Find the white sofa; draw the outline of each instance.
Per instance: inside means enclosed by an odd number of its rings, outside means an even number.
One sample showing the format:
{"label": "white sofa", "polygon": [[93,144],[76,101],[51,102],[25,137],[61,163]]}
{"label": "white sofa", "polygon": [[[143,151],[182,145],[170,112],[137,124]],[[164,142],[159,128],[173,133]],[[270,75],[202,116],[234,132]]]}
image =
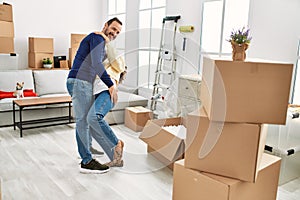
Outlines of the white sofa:
{"label": "white sofa", "polygon": [[[66,86],[66,81],[69,70],[33,70],[30,69],[26,70],[0,70],[0,91],[14,91],[17,82],[24,82],[24,89],[31,89],[38,94],[38,97],[24,97],[27,98],[40,98],[54,96],[58,96],[69,95]],[[125,91],[119,91],[118,96],[119,94],[118,102],[114,108],[108,113],[105,119],[110,124],[117,124],[124,123],[124,111],[126,106],[147,106],[148,100],[141,96]],[[62,116],[68,114],[68,104],[64,105],[57,105],[41,106],[23,110],[23,120],[31,120],[41,118]],[[0,127],[9,126],[13,124],[12,110],[13,110],[12,102],[14,98],[5,98],[0,100]],[[18,122],[18,113],[16,116]]]}

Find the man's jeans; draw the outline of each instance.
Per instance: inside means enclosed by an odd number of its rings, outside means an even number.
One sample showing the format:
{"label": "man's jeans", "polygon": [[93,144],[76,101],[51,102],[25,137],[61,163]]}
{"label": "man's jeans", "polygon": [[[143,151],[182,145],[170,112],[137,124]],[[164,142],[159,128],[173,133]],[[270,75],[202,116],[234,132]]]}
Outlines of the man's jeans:
{"label": "man's jeans", "polygon": [[111,160],[113,160],[114,148],[117,144],[119,140],[114,133],[107,122],[104,119],[105,115],[112,109],[114,105],[113,104],[108,90],[102,92],[98,95],[96,95],[96,98],[88,114],[87,119],[89,125],[90,131],[90,133],[102,148]]}
{"label": "man's jeans", "polygon": [[72,97],[73,108],[76,120],[76,136],[78,151],[82,159],[82,164],[86,164],[92,160],[92,155],[90,151],[90,141],[89,143],[90,136],[88,130],[87,115],[92,104],[94,99],[93,92],[93,85],[86,81],[78,79],[72,78],[67,78],[67,88],[69,93]]}

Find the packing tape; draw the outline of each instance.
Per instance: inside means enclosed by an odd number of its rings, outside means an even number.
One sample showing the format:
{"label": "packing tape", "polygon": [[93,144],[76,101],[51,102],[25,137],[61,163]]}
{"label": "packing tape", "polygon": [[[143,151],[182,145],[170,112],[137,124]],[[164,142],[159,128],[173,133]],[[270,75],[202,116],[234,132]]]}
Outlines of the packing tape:
{"label": "packing tape", "polygon": [[179,29],[180,32],[193,32],[194,30],[194,26],[180,26]]}

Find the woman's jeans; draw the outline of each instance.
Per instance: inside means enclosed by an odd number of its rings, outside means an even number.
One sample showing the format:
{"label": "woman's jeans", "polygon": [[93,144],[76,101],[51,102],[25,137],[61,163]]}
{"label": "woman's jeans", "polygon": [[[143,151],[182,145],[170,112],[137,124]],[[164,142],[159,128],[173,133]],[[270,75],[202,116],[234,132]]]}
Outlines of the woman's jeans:
{"label": "woman's jeans", "polygon": [[67,87],[68,91],[72,98],[72,102],[75,116],[76,120],[76,136],[78,151],[82,159],[82,164],[86,164],[92,160],[92,155],[90,151],[90,134],[88,130],[87,115],[93,103],[94,98],[93,93],[93,85],[86,81],[78,79],[72,78],[67,78]]}
{"label": "woman's jeans", "polygon": [[114,148],[118,143],[119,140],[114,133],[107,122],[104,119],[105,116],[113,107],[114,106],[112,101],[108,90],[106,90],[97,95],[96,96],[94,103],[90,109],[88,114],[87,119],[89,125],[90,133],[92,136],[98,143],[102,148],[111,160],[113,160]]}

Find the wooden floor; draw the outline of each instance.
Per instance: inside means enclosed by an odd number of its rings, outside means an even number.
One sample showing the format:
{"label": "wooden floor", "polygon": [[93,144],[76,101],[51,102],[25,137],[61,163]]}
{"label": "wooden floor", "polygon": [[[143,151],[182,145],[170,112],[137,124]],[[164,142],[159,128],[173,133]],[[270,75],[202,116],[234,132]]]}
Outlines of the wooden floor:
{"label": "wooden floor", "polygon": [[[172,171],[164,167],[157,161],[146,153],[146,146],[142,141],[137,138],[139,134],[130,130],[122,125],[111,126],[118,137],[125,141],[125,152],[124,156],[125,166],[122,168],[112,168],[107,174],[83,174],[79,173],[79,166],[80,160],[77,153],[74,132],[74,125],[66,125],[39,129],[25,130],[23,138],[19,138],[19,130],[14,131],[12,127],[4,128],[0,128],[0,170],[2,197],[3,200],[11,200],[60,199],[96,199],[119,200],[172,200]],[[277,200],[300,200],[300,178],[279,187]],[[107,156],[97,157],[100,162],[104,162],[108,161]],[[100,148],[95,142],[94,147]]]}

